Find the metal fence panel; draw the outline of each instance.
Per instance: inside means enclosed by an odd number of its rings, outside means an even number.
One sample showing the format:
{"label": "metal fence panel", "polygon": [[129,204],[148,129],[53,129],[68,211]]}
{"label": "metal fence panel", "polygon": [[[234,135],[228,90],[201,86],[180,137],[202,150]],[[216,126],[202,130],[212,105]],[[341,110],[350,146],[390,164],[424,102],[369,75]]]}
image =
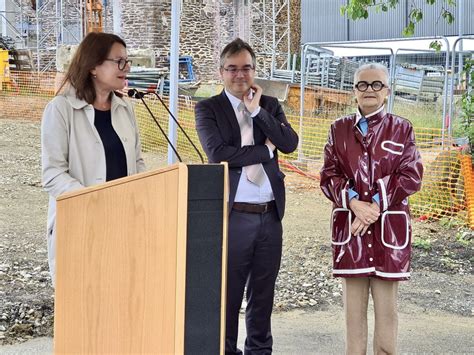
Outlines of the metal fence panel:
{"label": "metal fence panel", "polygon": [[[312,174],[322,166],[322,149],[326,141],[327,130],[332,121],[344,115],[355,112],[356,104],[350,99],[353,95],[350,91],[353,84],[352,79],[349,75],[343,80],[337,74],[340,63],[351,63],[356,68],[364,62],[376,62],[385,64],[389,68],[392,93],[388,106],[388,110],[411,121],[415,129],[417,143],[425,165],[425,173],[422,190],[410,199],[415,217],[439,219],[445,217],[454,218],[469,224],[467,211],[472,209],[472,202],[465,201],[465,196],[472,184],[462,168],[466,160],[458,141],[450,136],[446,128],[451,126],[451,118],[447,110],[447,101],[450,94],[450,64],[447,60],[450,56],[445,53],[426,49],[400,49],[392,54],[384,55],[363,55],[340,57],[331,56],[327,51],[342,47],[355,49],[359,46],[376,46],[376,43],[347,42],[330,44],[310,44],[306,46],[304,62],[307,64],[304,71],[305,83],[300,102],[304,103],[298,123],[300,139],[297,158],[299,164]],[[387,44],[380,43],[380,50]],[[454,115],[460,115],[457,110]]]}
{"label": "metal fence panel", "polygon": [[[425,171],[422,190],[410,199],[415,217],[438,219],[445,217],[453,218],[466,223],[468,219],[468,211],[472,210],[473,197],[472,168],[469,176],[463,171],[469,171],[470,156],[462,155],[458,147],[454,146],[455,142],[446,138],[440,123],[442,115],[442,98],[446,96],[446,92],[439,93],[440,74],[445,69],[443,65],[445,57],[431,58],[435,65],[430,68],[424,64],[406,63],[407,58],[414,58],[413,53],[408,56],[399,55],[393,62],[396,67],[393,90],[395,96],[393,108],[394,112],[411,120],[415,128],[417,145],[422,155]],[[362,58],[336,58],[324,57],[320,66],[316,65],[313,72],[325,86],[309,84],[302,94],[306,109],[302,115],[292,115],[288,100],[285,110],[289,121],[295,130],[299,133],[300,145],[297,151],[291,154],[280,156],[281,166],[314,179],[318,179],[318,174],[323,162],[323,148],[326,142],[329,126],[338,117],[354,112],[356,107],[350,87],[351,81],[341,80],[342,76],[338,77],[338,69],[343,65],[349,67],[346,77],[352,79],[353,69],[366,60],[382,62],[387,64],[387,55]],[[62,78],[62,74],[52,73],[12,72],[11,80],[0,89],[0,118],[40,118],[46,104],[53,96],[58,83]],[[149,168],[167,165],[167,144],[140,101],[132,99],[136,116],[140,129],[145,160]],[[194,120],[194,108],[195,102],[181,98],[179,104],[178,119],[195,143],[198,141]],[[185,162],[199,162],[198,155],[178,130],[177,146],[181,156]],[[147,98],[148,104],[166,132],[168,123],[168,112],[155,98]],[[422,53],[420,61],[426,62],[435,53]],[[290,93],[291,97],[300,97],[298,92],[299,86],[294,85],[289,89],[297,92]],[[426,87],[427,98],[423,97],[423,84],[426,79],[430,83]],[[470,190],[471,198],[469,207],[465,197]],[[416,92],[404,92],[402,87],[409,87]],[[455,106],[453,115],[459,115],[459,107]],[[331,61],[336,70],[330,72]],[[454,96],[457,105],[460,97]],[[341,89],[340,82],[346,83]]]}

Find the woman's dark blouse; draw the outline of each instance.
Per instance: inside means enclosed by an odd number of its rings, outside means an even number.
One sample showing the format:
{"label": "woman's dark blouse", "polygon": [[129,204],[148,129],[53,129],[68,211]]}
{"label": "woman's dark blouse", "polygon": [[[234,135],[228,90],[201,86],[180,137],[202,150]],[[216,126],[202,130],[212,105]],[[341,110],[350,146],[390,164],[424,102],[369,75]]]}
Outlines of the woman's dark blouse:
{"label": "woman's dark blouse", "polygon": [[111,110],[103,111],[95,109],[95,115],[94,124],[102,141],[104,147],[106,160],[106,181],[110,181],[116,179],[127,176],[127,165],[125,151],[122,142],[112,126],[111,115]]}

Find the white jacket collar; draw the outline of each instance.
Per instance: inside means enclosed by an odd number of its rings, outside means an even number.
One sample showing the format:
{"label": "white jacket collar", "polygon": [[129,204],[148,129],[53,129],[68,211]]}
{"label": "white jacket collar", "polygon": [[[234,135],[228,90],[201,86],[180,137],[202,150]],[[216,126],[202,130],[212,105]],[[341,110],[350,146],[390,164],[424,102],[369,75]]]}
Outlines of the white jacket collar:
{"label": "white jacket collar", "polygon": [[[93,106],[89,104],[85,101],[85,100],[77,98],[75,89],[71,87],[72,88],[66,89],[66,90],[63,94],[70,103],[73,108],[76,109],[81,109],[87,106]],[[126,104],[124,100],[116,95],[113,91],[112,98],[111,107],[112,111],[119,105],[126,107]]]}
{"label": "white jacket collar", "polygon": [[359,122],[362,117],[364,117],[367,119],[375,115],[384,110],[385,106],[386,105],[382,105],[379,109],[365,116],[360,113],[360,111],[359,106],[356,113],[356,118],[355,125],[358,125]]}

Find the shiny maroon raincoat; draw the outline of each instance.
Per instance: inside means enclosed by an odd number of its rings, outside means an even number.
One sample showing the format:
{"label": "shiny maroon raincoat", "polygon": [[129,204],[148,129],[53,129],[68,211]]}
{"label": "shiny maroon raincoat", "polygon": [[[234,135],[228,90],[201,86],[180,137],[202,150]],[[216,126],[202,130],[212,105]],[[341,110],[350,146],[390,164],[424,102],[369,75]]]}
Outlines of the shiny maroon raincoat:
{"label": "shiny maroon raincoat", "polygon": [[[400,117],[382,111],[368,118],[368,133],[363,135],[356,124],[360,116],[355,114],[338,119],[331,126],[324,154],[324,165],[321,171],[321,190],[334,204],[331,218],[332,230],[333,274],[337,277],[364,277],[371,276],[389,280],[407,280],[410,276],[411,238],[411,220],[407,197],[420,190],[423,170],[421,159],[416,147],[413,129],[408,121]],[[370,202],[375,194],[379,194],[381,215],[377,221],[371,225],[365,235],[351,235],[351,224],[356,215],[349,209],[349,189],[355,190],[359,195],[358,200]]]}

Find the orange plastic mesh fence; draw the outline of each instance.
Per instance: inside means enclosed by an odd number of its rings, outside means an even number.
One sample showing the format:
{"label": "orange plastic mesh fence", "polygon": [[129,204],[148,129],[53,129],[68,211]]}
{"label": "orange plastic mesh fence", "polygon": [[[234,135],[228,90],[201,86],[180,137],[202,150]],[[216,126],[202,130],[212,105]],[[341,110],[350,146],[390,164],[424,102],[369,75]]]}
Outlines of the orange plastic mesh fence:
{"label": "orange plastic mesh fence", "polygon": [[[464,185],[464,179],[461,172],[460,153],[447,142],[442,146],[442,130],[434,128],[415,128],[417,144],[421,153],[425,168],[422,191],[411,197],[411,203],[413,215],[425,219],[439,219],[443,217],[454,217],[462,221],[467,221]],[[285,170],[295,172],[313,179],[319,179],[319,171],[323,162],[323,149],[327,139],[327,135],[331,120],[312,117],[302,117],[291,115],[286,116],[292,126],[300,135],[301,144],[297,151],[288,155],[280,154],[281,165]],[[166,143],[152,120],[141,103],[136,103],[135,110],[141,132],[143,149],[147,159],[158,166],[166,165],[167,151]],[[199,143],[195,129],[194,120],[194,102],[180,99],[178,116],[180,122],[203,154],[205,156]],[[184,162],[198,162],[198,157],[191,145],[187,142],[182,134],[178,130],[177,147]],[[158,119],[164,130],[168,133],[168,114],[159,102],[154,99],[147,99],[147,104]]]}
{"label": "orange plastic mesh fence", "polygon": [[[446,139],[442,145],[442,130],[435,128],[415,127],[416,140],[423,159],[425,171],[422,190],[410,198],[413,216],[423,219],[439,219],[444,217],[453,218],[472,226],[473,213],[472,206],[473,202],[472,161],[470,170],[460,166],[469,166],[470,156],[461,155]],[[4,83],[0,92],[0,118],[40,119],[45,106],[53,96],[62,79],[62,74],[53,73],[11,72],[10,83]],[[294,153],[287,155],[280,155],[281,166],[288,171],[295,172],[313,179],[318,179],[323,159],[323,148],[326,142],[329,127],[336,114],[342,113],[333,111],[331,115],[321,111],[319,118],[317,113],[312,117],[304,117],[288,114],[287,118],[300,137],[300,145]],[[141,134],[144,157],[148,167],[153,168],[167,165],[167,143],[153,120],[140,100],[132,99]],[[180,97],[178,105],[178,115],[180,123],[204,156],[195,128],[194,111],[195,102]],[[181,132],[177,129],[177,149],[185,163],[200,162],[198,155]],[[146,95],[146,101],[164,131],[168,134],[168,113],[161,103],[152,95]],[[466,194],[471,205],[467,207]],[[165,102],[168,106],[168,100],[165,96]]]}
{"label": "orange plastic mesh fence", "polygon": [[11,71],[9,81],[2,84],[0,92],[0,116],[6,118],[36,119],[40,119],[45,106],[54,95],[55,91],[55,87],[59,87],[59,84],[63,77],[63,73],[43,73],[24,71]]}
{"label": "orange plastic mesh fence", "polygon": [[464,184],[468,217],[469,225],[471,229],[474,229],[474,176],[472,160],[471,156],[467,155],[460,156],[461,162],[462,175],[464,176]]}

